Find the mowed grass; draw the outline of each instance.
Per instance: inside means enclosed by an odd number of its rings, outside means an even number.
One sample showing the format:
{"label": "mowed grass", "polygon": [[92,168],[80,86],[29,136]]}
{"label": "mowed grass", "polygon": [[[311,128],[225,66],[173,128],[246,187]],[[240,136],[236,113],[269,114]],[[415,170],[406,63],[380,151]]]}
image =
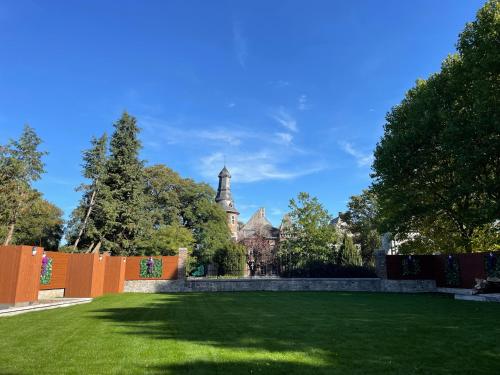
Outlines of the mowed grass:
{"label": "mowed grass", "polygon": [[282,293],[249,292],[245,293],[166,294],[126,294],[105,296],[85,305],[33,313],[0,319],[0,374],[246,374],[500,374],[500,304],[456,301],[449,296],[355,293],[302,292]]}

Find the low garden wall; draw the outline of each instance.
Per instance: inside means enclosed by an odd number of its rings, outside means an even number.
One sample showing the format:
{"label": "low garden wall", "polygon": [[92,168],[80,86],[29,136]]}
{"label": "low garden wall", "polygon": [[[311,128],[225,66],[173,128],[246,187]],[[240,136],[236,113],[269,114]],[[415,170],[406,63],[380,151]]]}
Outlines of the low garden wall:
{"label": "low garden wall", "polygon": [[436,284],[434,280],[385,280],[376,278],[263,278],[217,279],[189,278],[185,280],[142,280],[126,281],[124,291],[129,292],[157,293],[192,292],[261,291],[335,291],[358,292],[406,292],[410,293],[423,292],[436,292]]}

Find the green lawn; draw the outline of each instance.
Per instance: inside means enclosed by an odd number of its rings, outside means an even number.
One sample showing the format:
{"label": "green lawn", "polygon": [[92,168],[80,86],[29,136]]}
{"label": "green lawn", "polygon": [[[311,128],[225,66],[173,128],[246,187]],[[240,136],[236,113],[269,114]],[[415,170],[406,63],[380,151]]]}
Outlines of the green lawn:
{"label": "green lawn", "polygon": [[105,296],[85,305],[32,313],[0,319],[0,374],[133,374],[140,373],[202,374],[415,374],[500,374],[500,304],[455,301],[450,296],[311,292],[279,293],[252,292],[248,293],[164,294],[126,294]]}

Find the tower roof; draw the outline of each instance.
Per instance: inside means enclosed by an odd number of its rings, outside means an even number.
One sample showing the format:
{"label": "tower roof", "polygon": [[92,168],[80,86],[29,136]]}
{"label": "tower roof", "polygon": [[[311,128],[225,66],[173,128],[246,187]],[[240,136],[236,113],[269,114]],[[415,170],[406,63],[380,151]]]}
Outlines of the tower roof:
{"label": "tower roof", "polygon": [[225,165],[221,171],[218,176],[219,178],[223,177],[227,177],[231,178],[231,176],[228,169],[227,169]]}

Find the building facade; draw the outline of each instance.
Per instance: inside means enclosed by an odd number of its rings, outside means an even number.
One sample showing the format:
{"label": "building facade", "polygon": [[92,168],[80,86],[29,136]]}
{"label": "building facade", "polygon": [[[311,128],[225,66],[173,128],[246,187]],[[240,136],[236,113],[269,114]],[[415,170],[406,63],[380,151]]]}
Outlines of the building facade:
{"label": "building facade", "polygon": [[218,175],[219,181],[215,202],[226,212],[227,221],[233,240],[240,242],[247,248],[247,254],[248,274],[255,275],[269,275],[277,273],[276,251],[280,236],[280,229],[274,227],[271,222],[267,219],[264,208],[259,208],[246,224],[239,225],[238,221],[239,213],[236,208],[231,192],[231,188],[230,184],[231,176],[227,168],[225,166]]}

